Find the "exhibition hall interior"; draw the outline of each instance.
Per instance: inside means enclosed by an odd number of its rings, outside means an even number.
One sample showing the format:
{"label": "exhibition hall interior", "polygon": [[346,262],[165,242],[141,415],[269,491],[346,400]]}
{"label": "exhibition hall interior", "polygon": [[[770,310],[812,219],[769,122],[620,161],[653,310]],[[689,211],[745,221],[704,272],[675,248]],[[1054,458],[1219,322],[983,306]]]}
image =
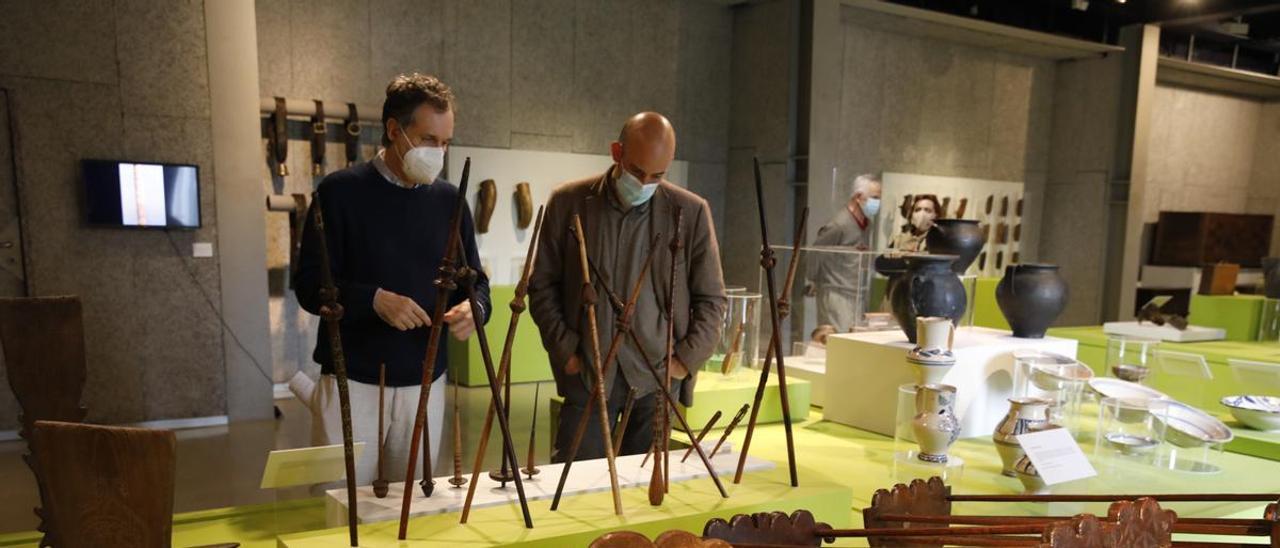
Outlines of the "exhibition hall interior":
{"label": "exhibition hall interior", "polygon": [[1280,31],[1280,1],[1257,0],[0,0],[0,547],[592,546],[601,548],[767,546],[1011,546],[1046,547],[1280,546]]}

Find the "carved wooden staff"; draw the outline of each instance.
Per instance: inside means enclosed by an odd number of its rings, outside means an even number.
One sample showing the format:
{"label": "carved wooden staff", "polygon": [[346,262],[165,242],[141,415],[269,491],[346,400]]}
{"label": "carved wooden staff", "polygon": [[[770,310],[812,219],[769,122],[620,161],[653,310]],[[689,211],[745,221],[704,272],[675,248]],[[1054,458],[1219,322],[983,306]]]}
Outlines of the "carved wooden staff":
{"label": "carved wooden staff", "polygon": [[345,358],[343,350],[339,323],[344,313],[344,309],[339,302],[339,292],[332,273],[320,199],[318,191],[313,194],[312,207],[320,257],[320,274],[321,278],[320,297],[323,303],[321,311],[329,338],[332,365],[335,373],[339,397],[341,424],[343,439],[347,494],[347,514],[350,544],[354,547],[359,545],[358,530],[355,464],[349,390]]}
{"label": "carved wooden staff", "polygon": [[535,396],[533,402],[533,409],[526,463],[524,472],[530,480],[541,471],[535,465],[536,433],[537,420],[539,405],[540,383],[535,383]]}
{"label": "carved wooden staff", "polygon": [[[659,386],[659,390],[668,405],[673,409],[677,409],[677,401],[668,389],[663,389],[661,376],[646,352],[638,337],[629,324],[619,324],[618,331],[626,335],[640,355],[648,371],[654,380]],[[689,438],[704,465],[710,478],[723,498],[728,498],[728,494],[720,480],[706,453],[702,450],[701,446],[694,443],[695,435],[682,414],[676,412],[674,414],[681,429]],[[601,280],[600,286],[605,292],[616,314],[623,315],[619,311],[624,310],[624,304],[618,296],[609,286],[607,279],[599,269],[597,265],[592,262],[591,267],[597,278]]]}
{"label": "carved wooden staff", "polygon": [[460,402],[459,384],[455,379],[453,394],[453,407],[452,411],[454,436],[453,460],[454,476],[448,481],[454,488],[458,488],[467,483],[468,479],[462,476],[462,449],[463,441],[460,417]]}
{"label": "carved wooden staff", "polygon": [[[620,454],[621,450],[621,444],[629,423],[630,418],[634,405],[637,391],[635,387],[631,387],[628,392],[617,428],[615,429],[613,442],[615,454]],[[646,459],[648,455],[646,452]]]}
{"label": "carved wooden staff", "polygon": [[744,417],[750,406],[750,404],[744,404],[735,415],[728,425],[711,451],[709,456],[713,457],[717,453],[719,449],[731,434],[732,432]]}
{"label": "carved wooden staff", "polygon": [[[515,337],[520,318],[526,307],[525,299],[527,295],[528,282],[536,261],[536,250],[540,240],[543,217],[543,209],[540,205],[537,215],[533,232],[529,244],[521,277],[515,288],[513,297],[508,306],[512,312],[509,322],[499,366],[499,377],[509,374]],[[470,483],[461,514],[460,523],[467,523],[471,506],[489,439],[494,417],[500,401],[495,399],[490,402],[480,436],[471,476]],[[505,451],[502,458],[506,458]]]}
{"label": "carved wooden staff", "polygon": [[385,378],[386,368],[385,363],[380,364],[379,379],[378,419],[377,476],[372,485],[374,494],[378,498],[386,498],[389,488],[389,483],[385,476],[384,465],[384,420]]}
{"label": "carved wooden staff", "polygon": [[[779,382],[779,391],[787,449],[790,478],[790,482],[793,487],[798,486],[792,429],[783,353],[780,349],[781,339],[779,304],[774,269],[776,262],[768,236],[762,181],[758,158],[753,158],[756,192],[762,240],[761,257],[760,263],[766,275],[772,333],[769,346],[753,402],[746,435],[734,479],[735,483],[739,483],[741,479],[767,381],[771,362],[768,355],[771,353],[777,362],[777,371]],[[793,254],[791,259],[794,264],[798,255],[801,235],[797,235],[793,243]],[[802,216],[802,225],[807,221],[807,208]]]}
{"label": "carved wooden staff", "polygon": [[[717,410],[704,426],[695,439],[695,443],[700,444],[702,441],[714,427],[722,415],[721,411]],[[684,463],[693,451],[693,447],[691,444],[679,462]]]}
{"label": "carved wooden staff", "polygon": [[[767,381],[769,371],[777,350],[781,348],[781,342],[777,333],[773,333],[770,339],[762,369],[754,403],[751,409],[751,417],[735,474],[734,482],[738,484],[741,480],[761,400]],[[793,284],[799,262],[800,250],[805,240],[806,229],[809,210],[806,206],[802,211],[800,221],[793,236],[792,251],[782,293],[778,301],[779,321],[786,318],[790,311],[789,303]]]}
{"label": "carved wooden staff", "polygon": [[[499,377],[495,370],[486,331],[483,325],[484,310],[477,297],[475,282],[480,273],[468,266],[466,255],[462,253],[459,257],[461,267],[458,272],[458,279],[467,296],[473,317],[477,323],[476,333],[484,365],[492,402],[495,409],[500,409],[503,404]],[[503,442],[503,454],[510,463],[510,471],[519,472],[519,466],[508,421],[505,413],[496,413]],[[534,528],[520,473],[514,473],[513,477],[526,528]]]}
{"label": "carved wooden staff", "polygon": [[[466,205],[466,193],[471,162],[469,156],[464,164],[455,205],[450,222],[450,230],[444,254],[440,261],[438,277],[435,281],[436,291],[435,303],[429,335],[427,350],[423,363],[422,380],[411,440],[399,523],[398,540],[406,540],[412,494],[412,486],[420,442],[425,442],[424,430],[428,399],[432,384],[435,361],[444,327],[443,316],[448,307],[449,298],[456,285],[455,255],[458,251],[463,215]],[[430,451],[428,446],[424,451],[424,495],[429,496],[431,481]]]}
{"label": "carved wooden staff", "polygon": [[[612,338],[602,370],[606,375],[620,349],[622,333],[629,330],[629,323],[634,310],[634,305],[639,296],[643,283],[647,277],[660,235],[656,235],[651,242],[639,275],[636,279],[626,305],[614,307],[617,327]],[[594,393],[588,399],[587,403],[576,427],[561,469],[561,473],[551,507],[552,512],[557,510],[569,472],[575,460],[588,424],[590,415],[597,403],[607,410],[603,401],[598,402]],[[588,257],[587,263],[600,281],[602,287],[607,285]],[[576,230],[571,230],[571,234],[577,241],[579,246],[585,246],[584,241]],[[610,442],[610,438],[605,436],[606,443]]]}
{"label": "carved wooden staff", "polygon": [[[672,364],[675,359],[674,352],[674,288],[679,254],[682,247],[681,230],[683,218],[683,208],[677,208],[675,212],[675,229],[669,248],[671,259],[669,271],[667,300],[666,305],[667,331],[665,364],[665,391],[670,392],[672,376]],[[670,450],[670,418],[673,406],[663,406],[662,424],[663,428],[662,446],[663,452],[663,492],[669,492]],[[693,445],[697,445],[696,438]]]}
{"label": "carved wooden staff", "polygon": [[[600,422],[602,442],[605,450],[615,514],[619,516],[623,514],[616,468],[615,456],[613,452],[611,430],[608,418],[607,399],[605,392],[605,379],[599,344],[594,291],[591,282],[585,234],[582,227],[580,216],[575,213],[572,219],[572,227],[576,235],[582,281],[582,298],[586,322],[588,341],[591,354],[591,366],[595,375],[594,382],[595,398],[598,403],[596,407]],[[569,469],[566,464],[565,473]],[[558,488],[557,495],[561,494]]]}

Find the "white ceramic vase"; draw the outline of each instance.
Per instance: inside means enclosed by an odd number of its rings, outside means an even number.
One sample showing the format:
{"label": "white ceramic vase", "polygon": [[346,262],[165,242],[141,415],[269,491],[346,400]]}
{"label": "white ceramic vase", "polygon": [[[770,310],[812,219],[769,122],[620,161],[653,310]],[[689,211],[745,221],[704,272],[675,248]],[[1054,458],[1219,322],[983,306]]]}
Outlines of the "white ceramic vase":
{"label": "white ceramic vase", "polygon": [[952,350],[954,341],[955,325],[948,317],[917,317],[917,330],[918,345],[908,352],[907,360],[915,372],[918,384],[940,384],[947,373],[955,363],[956,360]]}
{"label": "white ceramic vase", "polygon": [[956,390],[954,386],[938,384],[923,384],[916,387],[916,414],[912,421],[912,430],[921,451],[916,455],[919,460],[932,463],[944,464],[948,461],[947,450],[960,435],[960,424],[954,413]]}

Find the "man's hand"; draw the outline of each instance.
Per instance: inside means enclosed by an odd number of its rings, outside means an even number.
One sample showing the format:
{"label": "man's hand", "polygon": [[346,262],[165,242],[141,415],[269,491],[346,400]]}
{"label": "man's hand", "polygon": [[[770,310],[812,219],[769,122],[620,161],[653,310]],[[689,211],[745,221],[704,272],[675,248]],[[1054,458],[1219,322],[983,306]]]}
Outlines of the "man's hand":
{"label": "man's hand", "polygon": [[431,325],[430,317],[413,299],[379,288],[375,293],[373,301],[373,307],[378,316],[385,322],[398,330],[405,331]]}
{"label": "man's hand", "polygon": [[569,359],[564,366],[564,372],[568,375],[576,375],[581,372],[582,364],[582,360],[580,356],[575,353]]}
{"label": "man's hand", "polygon": [[689,371],[687,367],[678,357],[672,356],[671,364],[669,373],[672,378],[678,380],[683,379],[689,375]]}
{"label": "man's hand", "polygon": [[453,307],[446,312],[443,318],[448,325],[451,333],[457,340],[466,340],[474,333],[476,326],[469,301],[465,301]]}

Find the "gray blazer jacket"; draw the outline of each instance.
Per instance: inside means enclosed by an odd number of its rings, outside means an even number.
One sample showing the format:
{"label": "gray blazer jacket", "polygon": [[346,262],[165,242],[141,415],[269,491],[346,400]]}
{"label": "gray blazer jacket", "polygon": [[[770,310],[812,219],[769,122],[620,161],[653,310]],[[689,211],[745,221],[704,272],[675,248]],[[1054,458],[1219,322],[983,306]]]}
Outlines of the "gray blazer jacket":
{"label": "gray blazer jacket", "polygon": [[[697,372],[714,351],[720,336],[722,317],[727,306],[718,244],[708,203],[702,197],[663,180],[652,199],[651,237],[660,233],[662,237],[661,249],[655,252],[647,290],[658,292],[658,303],[665,303],[672,256],[667,249],[674,230],[675,210],[682,210],[681,236],[684,244],[678,257],[674,295],[674,353],[689,369],[691,376],[682,383],[679,398],[683,405],[692,405],[693,390]],[[583,388],[586,380],[585,370],[581,379],[567,378],[563,366],[575,352],[587,358],[591,353],[584,333],[579,333],[579,319],[582,314],[581,270],[577,244],[570,232],[573,213],[579,214],[587,238],[588,254],[593,260],[600,255],[596,234],[601,208],[609,207],[604,174],[564,183],[554,190],[546,205],[535,265],[529,284],[530,314],[540,330],[543,344],[549,355],[558,393],[564,397]],[[607,351],[614,325],[598,325],[601,359]],[[597,307],[609,306],[606,293],[597,287]],[[610,287],[624,300],[631,288]],[[616,363],[607,377],[611,380],[617,373]]]}

